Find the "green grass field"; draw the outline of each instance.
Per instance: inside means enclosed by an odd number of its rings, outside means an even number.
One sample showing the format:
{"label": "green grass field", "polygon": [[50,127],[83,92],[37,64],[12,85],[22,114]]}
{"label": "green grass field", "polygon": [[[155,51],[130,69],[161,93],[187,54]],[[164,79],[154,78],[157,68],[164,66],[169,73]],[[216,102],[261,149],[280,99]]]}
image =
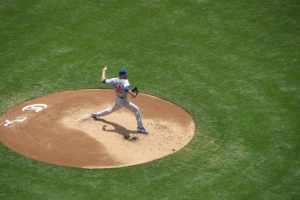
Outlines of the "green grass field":
{"label": "green grass field", "polygon": [[300,47],[300,2],[296,0],[251,1],[215,0],[126,0],[64,0],[35,0],[19,1],[2,0],[0,6],[0,116],[4,115],[8,110],[28,100],[60,91],[89,88],[106,88],[100,82],[101,71],[105,64],[109,69],[108,76],[115,76],[120,69],[124,68],[130,72],[130,81],[132,85],[138,85],[141,92],[162,98],[181,106],[193,117],[196,127],[194,138],[186,147],[175,153],[162,159],[140,165],[116,169],[95,169],[91,170],[58,166],[33,160],[14,152],[1,144],[0,149],[0,199],[177,199],[277,199],[300,199]]}

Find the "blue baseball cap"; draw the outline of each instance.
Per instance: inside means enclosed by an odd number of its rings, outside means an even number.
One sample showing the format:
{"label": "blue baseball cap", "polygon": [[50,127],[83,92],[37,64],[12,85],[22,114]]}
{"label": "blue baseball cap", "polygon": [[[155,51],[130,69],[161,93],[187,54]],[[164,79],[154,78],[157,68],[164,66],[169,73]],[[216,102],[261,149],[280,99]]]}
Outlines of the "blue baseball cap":
{"label": "blue baseball cap", "polygon": [[128,72],[127,71],[122,69],[122,70],[119,71],[119,75],[128,75],[130,73]]}

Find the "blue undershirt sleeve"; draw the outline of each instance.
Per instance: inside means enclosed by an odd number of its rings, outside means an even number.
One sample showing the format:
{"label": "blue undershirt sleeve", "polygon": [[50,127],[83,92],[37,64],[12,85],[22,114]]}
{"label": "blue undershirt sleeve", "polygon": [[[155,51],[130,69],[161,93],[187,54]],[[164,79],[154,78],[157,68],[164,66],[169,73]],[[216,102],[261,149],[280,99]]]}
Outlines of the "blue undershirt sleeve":
{"label": "blue undershirt sleeve", "polygon": [[127,93],[130,89],[128,86],[125,86],[124,88]]}
{"label": "blue undershirt sleeve", "polygon": [[102,83],[106,83],[106,79],[105,78],[102,82]]}

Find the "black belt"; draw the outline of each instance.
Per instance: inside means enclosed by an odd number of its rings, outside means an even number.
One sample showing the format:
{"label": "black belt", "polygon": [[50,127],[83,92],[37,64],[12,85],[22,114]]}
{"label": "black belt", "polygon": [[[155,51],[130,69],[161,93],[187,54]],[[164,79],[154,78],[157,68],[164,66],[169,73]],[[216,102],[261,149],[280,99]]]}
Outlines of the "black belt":
{"label": "black belt", "polygon": [[118,95],[119,98],[124,99],[123,97],[119,97]]}

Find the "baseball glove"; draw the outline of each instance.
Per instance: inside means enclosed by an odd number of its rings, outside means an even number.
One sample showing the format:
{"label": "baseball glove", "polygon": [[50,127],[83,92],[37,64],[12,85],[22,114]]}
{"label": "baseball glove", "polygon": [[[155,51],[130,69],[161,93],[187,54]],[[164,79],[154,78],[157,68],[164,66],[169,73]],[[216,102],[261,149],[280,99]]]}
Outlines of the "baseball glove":
{"label": "baseball glove", "polygon": [[131,90],[135,95],[136,93],[136,97],[137,96],[139,92],[137,87],[135,87]]}

